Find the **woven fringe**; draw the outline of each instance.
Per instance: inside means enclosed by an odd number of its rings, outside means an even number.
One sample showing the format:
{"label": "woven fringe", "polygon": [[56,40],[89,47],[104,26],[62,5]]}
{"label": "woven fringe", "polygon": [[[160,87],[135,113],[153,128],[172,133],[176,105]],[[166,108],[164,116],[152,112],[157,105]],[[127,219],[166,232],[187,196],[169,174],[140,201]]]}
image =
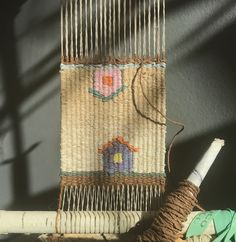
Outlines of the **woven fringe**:
{"label": "woven fringe", "polygon": [[62,0],[61,5],[61,59],[62,63],[85,63],[86,59],[90,63],[95,63],[97,59],[101,63],[105,63],[107,59],[112,59],[117,64],[116,60],[129,58],[129,60],[136,59],[143,59],[151,57],[153,61],[158,62],[165,61],[165,0],[137,0],[135,1],[129,0]]}
{"label": "woven fringe", "polygon": [[143,186],[141,185],[137,186],[133,185],[127,186],[84,186],[66,186],[62,188],[61,195],[61,200],[60,204],[59,209],[65,211],[145,211],[156,210],[160,207],[162,198],[163,187],[155,185],[151,186]]}

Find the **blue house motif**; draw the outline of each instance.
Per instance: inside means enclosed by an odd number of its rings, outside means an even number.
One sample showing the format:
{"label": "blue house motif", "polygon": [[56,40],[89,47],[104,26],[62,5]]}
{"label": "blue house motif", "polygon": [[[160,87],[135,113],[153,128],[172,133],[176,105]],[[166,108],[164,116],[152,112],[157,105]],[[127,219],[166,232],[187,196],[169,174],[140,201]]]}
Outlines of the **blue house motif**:
{"label": "blue house motif", "polygon": [[103,156],[103,167],[104,171],[110,174],[119,173],[129,173],[133,171],[133,153],[138,151],[138,148],[136,148],[125,141],[123,137],[119,136],[116,138],[104,145],[102,149],[99,149],[99,154],[100,152]]}

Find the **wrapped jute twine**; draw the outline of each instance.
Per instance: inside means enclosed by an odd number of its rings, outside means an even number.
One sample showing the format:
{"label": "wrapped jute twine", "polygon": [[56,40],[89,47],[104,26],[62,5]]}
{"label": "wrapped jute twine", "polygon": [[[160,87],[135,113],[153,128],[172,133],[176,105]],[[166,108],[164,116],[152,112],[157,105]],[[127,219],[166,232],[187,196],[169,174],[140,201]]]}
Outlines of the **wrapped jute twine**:
{"label": "wrapped jute twine", "polygon": [[180,182],[179,187],[173,192],[169,194],[166,198],[164,205],[160,210],[160,212],[157,218],[155,218],[150,228],[145,231],[142,235],[138,236],[137,242],[168,242],[175,241],[180,235],[181,231],[183,227],[183,223],[187,220],[187,217],[191,212],[197,202],[197,195],[200,189],[190,182],[186,180],[182,181],[184,182]]}
{"label": "wrapped jute twine", "polygon": [[183,223],[187,220],[187,217],[196,205],[197,201],[197,195],[199,192],[199,188],[208,171],[216,158],[221,149],[224,145],[224,140],[217,138],[212,142],[210,146],[187,179],[180,183],[178,188],[167,196],[164,204],[160,211],[159,215],[154,221],[150,227],[142,235],[137,237],[137,242],[170,242],[175,240],[181,237],[181,232],[183,227]]}

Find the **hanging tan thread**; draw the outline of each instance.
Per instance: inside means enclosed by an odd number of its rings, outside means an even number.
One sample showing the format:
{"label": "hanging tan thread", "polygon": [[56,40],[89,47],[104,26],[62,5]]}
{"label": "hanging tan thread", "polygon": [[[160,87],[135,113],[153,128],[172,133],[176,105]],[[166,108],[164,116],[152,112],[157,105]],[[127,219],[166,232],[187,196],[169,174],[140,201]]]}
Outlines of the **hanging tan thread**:
{"label": "hanging tan thread", "polygon": [[166,125],[166,122],[162,123],[161,124],[158,120],[154,120],[147,116],[140,110],[138,109],[135,98],[135,91],[134,84],[137,78],[138,77],[141,88],[142,94],[145,99],[150,106],[166,120],[175,125],[179,126],[181,128],[177,132],[173,137],[170,143],[167,154],[167,169],[168,173],[171,173],[170,161],[170,157],[171,151],[177,137],[184,129],[184,124],[182,123],[169,118],[154,105],[153,104],[149,99],[144,90],[146,89],[143,87],[142,78],[143,63],[142,62],[139,68],[138,68],[136,73],[133,79],[132,84],[132,98],[134,106],[136,110],[142,117],[147,119],[156,124],[162,125]]}

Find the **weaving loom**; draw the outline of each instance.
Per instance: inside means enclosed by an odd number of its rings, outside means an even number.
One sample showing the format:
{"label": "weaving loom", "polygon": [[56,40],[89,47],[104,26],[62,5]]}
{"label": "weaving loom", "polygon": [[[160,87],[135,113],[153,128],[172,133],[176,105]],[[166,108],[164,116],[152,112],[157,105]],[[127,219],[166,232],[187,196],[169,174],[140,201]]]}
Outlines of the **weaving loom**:
{"label": "weaving loom", "polygon": [[[165,179],[165,109],[165,47],[164,28],[165,5],[164,1],[122,1],[118,0],[110,1],[68,1],[62,1],[61,16],[61,50],[62,54],[61,63],[61,103],[62,109],[61,150],[61,196],[59,209],[65,211],[93,210],[98,211],[146,211],[156,209],[164,189]],[[150,104],[158,108],[158,113]]]}
{"label": "weaving loom", "polygon": [[[58,212],[8,212],[0,211],[0,216],[15,223],[14,233],[42,233],[55,234],[51,236],[41,236],[41,241],[68,241],[76,239],[78,234],[118,234],[127,232],[141,220],[155,216],[162,203],[162,198],[165,188],[165,156],[166,112],[165,71],[166,64],[165,49],[165,0],[61,0],[61,160],[61,179]],[[189,241],[210,241],[209,235],[205,238],[190,238]],[[9,223],[5,229],[3,225],[0,232],[11,231]],[[75,234],[68,238],[66,234]],[[32,223],[33,219],[37,226]]]}

